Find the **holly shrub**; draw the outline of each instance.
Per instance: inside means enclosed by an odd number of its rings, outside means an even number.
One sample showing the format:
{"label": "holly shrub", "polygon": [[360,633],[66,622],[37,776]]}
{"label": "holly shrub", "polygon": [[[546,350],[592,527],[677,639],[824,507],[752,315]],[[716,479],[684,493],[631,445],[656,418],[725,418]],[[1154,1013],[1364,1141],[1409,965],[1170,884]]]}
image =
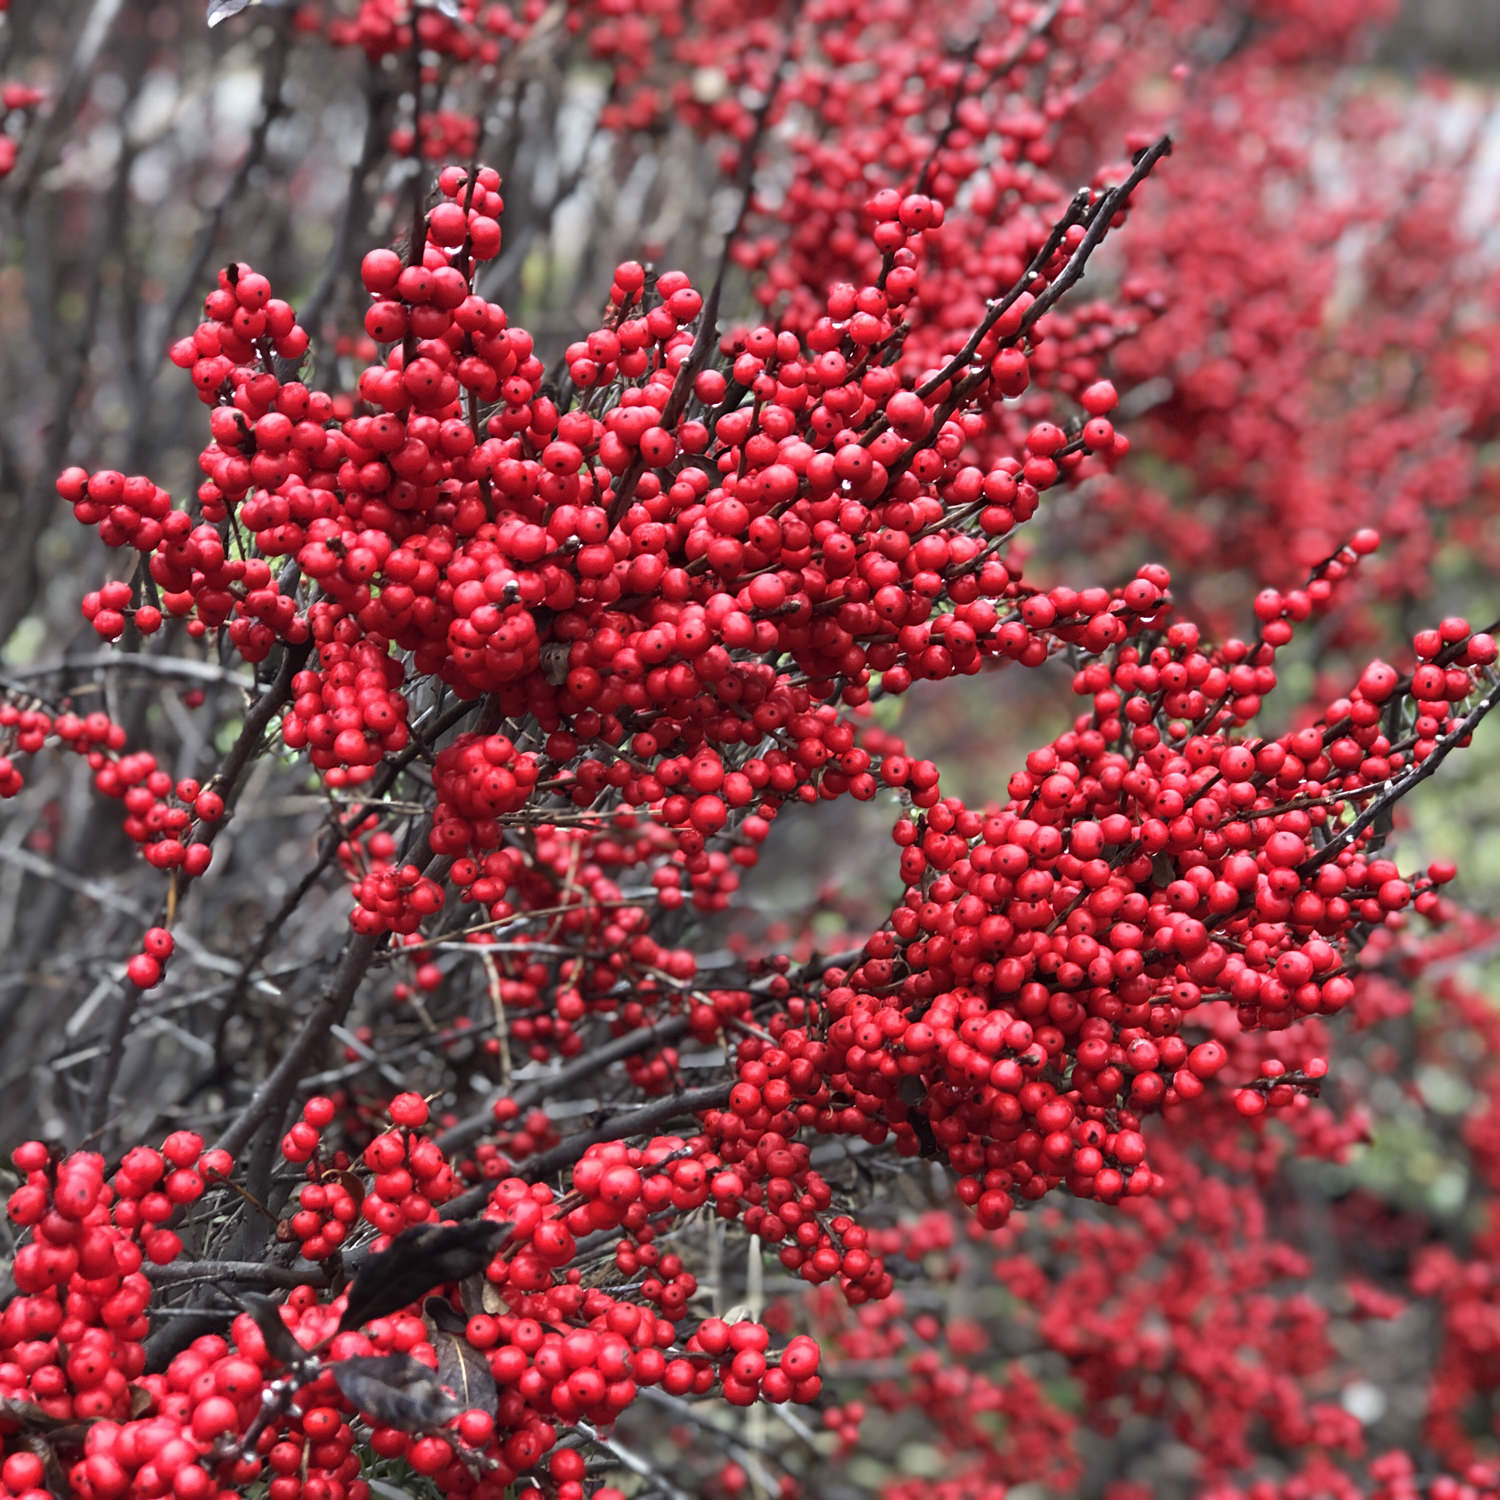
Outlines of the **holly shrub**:
{"label": "holly shrub", "polygon": [[[13,406],[38,426],[0,451],[16,472],[0,738],[5,886],[9,1271],[0,1300],[0,1495],[117,1500],[859,1496],[1480,1500],[1500,1493],[1500,1016],[1482,983],[1496,928],[1449,861],[1408,841],[1404,799],[1464,749],[1500,696],[1495,628],[1459,612],[1495,557],[1500,279],[1462,205],[1480,137],[1442,90],[1359,69],[1384,8],[1361,0],[636,0],[385,0],[264,7],[97,3],[9,17],[4,153]],[[775,872],[873,824],[882,910],[830,889],[776,918]],[[923,749],[960,677],[983,680],[982,795],[964,799]],[[1431,1165],[1417,1194],[1369,1167],[1415,1134]]]}

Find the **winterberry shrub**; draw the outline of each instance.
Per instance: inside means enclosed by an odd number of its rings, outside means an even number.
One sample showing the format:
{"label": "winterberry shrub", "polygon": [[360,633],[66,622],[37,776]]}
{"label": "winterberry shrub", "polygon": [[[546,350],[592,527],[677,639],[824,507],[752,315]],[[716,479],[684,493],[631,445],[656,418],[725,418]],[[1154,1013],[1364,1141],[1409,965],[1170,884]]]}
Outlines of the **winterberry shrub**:
{"label": "winterberry shrub", "polygon": [[[1098,1494],[1476,1500],[1496,1494],[1498,1033],[1474,967],[1495,927],[1453,899],[1456,865],[1397,838],[1407,795],[1445,769],[1500,700],[1496,626],[1438,602],[1438,548],[1477,529],[1489,493],[1490,329],[1402,259],[1411,241],[1480,284],[1478,242],[1388,199],[1389,180],[1362,158],[1344,203],[1316,180],[1317,72],[1356,52],[1368,6],[1262,5],[1221,38],[1217,5],[1190,3],[472,5],[366,1],[266,12],[260,119],[186,266],[202,317],[170,318],[163,371],[129,351],[104,387],[137,422],[113,468],[63,421],[45,454],[50,505],[90,538],[77,653],[16,663],[0,683],[0,765],[21,969],[3,1004],[14,1041],[9,1280],[0,1303],[0,1497],[353,1500],[394,1493],[500,1500],[759,1495],[999,1498],[1017,1484]],[[317,70],[363,77],[366,129],[321,276],[302,293],[297,237],[209,269],[219,231],[270,166],[284,118],[318,113]],[[883,911],[829,897],[795,924],[768,921],[742,882],[775,863],[794,827],[865,805],[882,823]],[[966,801],[894,709],[981,677],[998,704],[1024,673],[1055,711]],[[1426,1112],[1460,1175],[1461,1223],[1346,1174],[1397,1107]],[[50,201],[44,166],[118,16],[102,5],[52,92],[7,88],[35,155],[17,157],[15,204],[93,209],[94,181]],[[195,438],[197,480],[183,488],[151,414],[158,375]],[[158,4],[122,54],[139,90],[185,11]],[[1244,595],[1195,613],[1164,557],[1231,576]],[[1392,232],[1362,263],[1364,320],[1329,314],[1361,228]],[[131,116],[114,191],[128,205],[150,155]],[[1376,105],[1364,95],[1329,138],[1356,155]],[[29,519],[17,542],[35,582],[49,525]],[[99,318],[108,257],[84,275]]]}

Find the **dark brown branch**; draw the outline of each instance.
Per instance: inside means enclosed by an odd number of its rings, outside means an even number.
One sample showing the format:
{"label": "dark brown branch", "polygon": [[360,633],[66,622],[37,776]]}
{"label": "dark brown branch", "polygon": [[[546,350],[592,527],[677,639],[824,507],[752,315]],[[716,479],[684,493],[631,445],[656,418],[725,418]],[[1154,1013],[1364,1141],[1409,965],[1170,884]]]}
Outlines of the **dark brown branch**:
{"label": "dark brown branch", "polygon": [[237,1156],[266,1120],[280,1119],[295,1092],[300,1079],[316,1051],[324,1042],[330,1027],[342,1022],[370,965],[385,941],[385,934],[350,936],[333,977],[303,1026],[243,1110],[215,1142],[215,1146]]}

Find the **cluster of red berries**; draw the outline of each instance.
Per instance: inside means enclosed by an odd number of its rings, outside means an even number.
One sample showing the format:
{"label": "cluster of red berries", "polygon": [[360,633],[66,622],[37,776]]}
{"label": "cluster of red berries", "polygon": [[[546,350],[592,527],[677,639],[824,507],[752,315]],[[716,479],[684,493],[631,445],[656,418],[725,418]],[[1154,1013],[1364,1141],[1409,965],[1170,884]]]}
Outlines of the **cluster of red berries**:
{"label": "cluster of red berries", "polygon": [[[481,735],[475,733],[460,736],[440,751],[433,764],[433,784],[438,797],[431,843],[437,853],[459,855],[472,850],[487,851],[500,843],[500,827],[505,814],[518,811],[530,801],[539,776],[538,756],[530,753],[518,753],[513,742],[501,734]],[[479,877],[477,866],[473,878],[463,883],[472,887]]]}
{"label": "cluster of red berries", "polygon": [[290,751],[306,750],[309,761],[323,773],[330,786],[358,785],[370,779],[385,756],[400,752],[408,744],[407,700],[399,691],[404,675],[400,663],[369,641],[358,639],[348,646],[336,638],[320,647],[320,669],[300,671],[292,680],[293,699],[282,722],[282,741]]}
{"label": "cluster of red berries", "polygon": [[[1268,741],[1248,740],[1238,726],[1275,686],[1274,655],[1355,554],[1329,564],[1308,593],[1263,600],[1262,641],[1205,654],[1194,626],[1174,623],[1148,655],[1131,645],[1080,671],[1074,686],[1094,707],[1010,780],[1011,803],[985,816],[948,797],[896,824],[907,896],[852,970],[832,972],[808,1019],[773,1021],[774,1051],[751,1039],[738,1048],[744,1116],[775,1132],[810,1129],[893,1140],[901,1153],[940,1155],[960,1172],[959,1194],[990,1228],[1005,1223],[1018,1196],[1034,1200],[1054,1186],[1107,1202],[1158,1190],[1143,1138],[1127,1120],[1197,1101],[1232,1058],[1218,1037],[1183,1035],[1232,1006],[1239,1031],[1281,1030],[1303,1016],[1340,1012],[1356,993],[1348,965],[1362,926],[1392,921],[1410,902],[1430,918],[1442,915],[1437,890],[1449,867],[1406,881],[1393,861],[1368,855],[1354,810],[1456,732],[1455,705],[1478,701],[1497,651],[1493,639],[1455,618],[1416,642],[1427,662],[1405,678],[1377,662],[1312,724]],[[1289,1103],[1326,1072],[1326,1061],[1265,1057],[1236,1097],[1242,1115]],[[1387,700],[1404,701],[1403,739],[1385,733]]]}
{"label": "cluster of red berries", "polygon": [[[336,1382],[338,1361],[373,1354],[402,1353],[433,1364],[433,1326],[411,1311],[375,1318],[362,1333],[338,1333],[338,1306],[322,1303],[311,1285],[293,1290],[281,1315],[304,1348],[327,1353],[315,1370],[299,1372],[295,1404],[276,1397],[265,1333],[248,1313],[235,1319],[232,1339],[199,1337],[159,1375],[145,1373],[143,1347],[151,1289],[142,1262],[167,1265],[182,1255],[183,1241],[166,1223],[230,1171],[230,1160],[180,1131],[159,1152],[135,1147],[107,1182],[101,1157],[82,1153],[59,1162],[37,1142],[18,1149],[13,1160],[27,1180],[8,1200],[11,1220],[34,1233],[14,1263],[17,1291],[0,1321],[0,1377],[18,1412],[35,1409],[52,1419],[97,1418],[70,1476],[78,1494],[98,1498],[165,1493],[196,1500],[264,1476],[282,1500],[308,1495],[361,1497],[350,1409]],[[495,1310],[468,1314],[461,1338],[488,1363],[500,1395],[495,1413],[472,1407],[457,1414],[451,1434],[418,1433],[377,1421],[368,1442],[380,1457],[400,1457],[450,1492],[490,1496],[541,1462],[557,1442],[557,1423],[613,1423],[646,1383],[680,1394],[717,1390],[732,1402],[812,1400],[819,1390],[817,1345],[795,1337],[778,1353],[760,1323],[702,1320],[671,1358],[695,1283],[675,1256],[653,1245],[653,1218],[694,1209],[709,1199],[710,1171],[681,1138],[660,1138],[639,1151],[621,1145],[596,1148],[577,1165],[574,1193],[559,1201],[548,1187],[505,1178],[489,1191],[490,1214],[510,1227],[510,1238],[485,1275],[502,1300]],[[288,1162],[308,1164],[309,1179],[285,1228],[307,1261],[326,1258],[360,1216],[381,1230],[376,1249],[409,1225],[431,1222],[452,1190],[453,1173],[430,1136],[426,1102],[408,1093],[389,1103],[392,1126],[365,1147],[360,1165],[371,1175],[362,1203],[353,1197],[360,1179],[345,1154],[319,1166],[321,1134],[335,1119],[333,1099],[312,1098],[281,1147]],[[624,1229],[619,1258],[628,1273],[649,1272],[639,1291],[659,1312],[578,1284],[575,1235]],[[583,1495],[581,1459],[560,1449],[547,1465],[560,1494]],[[23,1491],[33,1486],[21,1465],[5,1476]],[[480,1482],[463,1457],[483,1457]]]}
{"label": "cluster of red berries", "polygon": [[[93,785],[104,795],[121,802],[125,813],[121,827],[153,868],[195,878],[208,869],[212,855],[209,839],[225,815],[224,797],[191,777],[174,780],[150,751],[125,752],[125,731],[100,711],[81,716],[70,712],[54,714],[38,708],[22,709],[9,702],[0,703],[0,734],[18,752],[34,754],[50,741],[84,757],[93,773]],[[154,925],[144,933],[142,950],[126,966],[127,977],[141,990],[159,984],[165,964],[175,949],[175,940],[168,929]],[[18,796],[25,784],[24,775],[9,755],[0,755],[0,799]]]}
{"label": "cluster of red berries", "polygon": [[[1166,204],[1137,227],[1118,294],[1047,314],[1030,351],[980,348],[1021,410],[991,409],[984,441],[1012,449],[1050,396],[1081,394],[1107,354],[1134,383],[1167,391],[1148,418],[1153,445],[1191,476],[1179,487],[1105,483],[1084,524],[1127,546],[1146,531],[1196,571],[1232,555],[1269,579],[1276,562],[1265,535],[1287,534],[1298,566],[1309,566],[1372,515],[1394,538],[1381,580],[1408,592],[1426,575],[1446,515],[1473,545],[1484,546],[1483,504],[1455,509],[1454,495],[1484,496],[1493,483],[1452,431],[1482,435],[1494,415],[1485,377],[1490,337],[1476,315],[1458,340],[1446,337],[1454,285],[1478,308],[1494,295],[1476,247],[1453,205],[1468,142],[1409,164],[1401,194],[1392,188],[1390,154],[1369,146],[1409,130],[1409,116],[1372,90],[1358,91],[1335,123],[1322,120],[1295,64],[1342,55],[1380,7],[1286,10],[1253,46],[1231,50],[1214,89],[1196,87],[1195,70],[1175,69],[1177,38],[1213,24],[1212,8],[1184,0],[1164,11],[1160,34],[1115,46],[1129,7],[1004,5],[970,15],[966,62],[953,57],[940,20],[909,4],[818,18],[818,46],[793,46],[778,79],[773,61],[787,45],[778,22],[729,4],[699,7],[689,25],[671,5],[622,17],[612,5],[572,4],[548,45],[581,51],[612,80],[597,126],[622,135],[669,121],[727,146],[726,173],[755,126],[753,98],[772,91],[771,123],[795,108],[801,125],[779,144],[786,165],[776,193],[757,194],[732,251],[780,330],[806,336],[826,313],[822,295],[837,283],[886,297],[903,312],[894,351],[903,373],[941,365],[984,316],[986,288],[1011,285],[1050,244],[1045,274],[1080,243],[1081,224],[1050,240],[1069,199],[1060,164],[1117,150],[1120,116],[1141,119],[1143,79],[1202,150],[1174,177]],[[355,17],[330,16],[326,35],[376,58],[420,46],[459,75],[492,64],[551,25],[544,8],[409,8],[393,0],[365,0]],[[565,356],[578,389],[638,374],[631,334],[606,326],[573,343]],[[468,160],[479,118],[462,108],[423,114],[420,151]],[[1361,294],[1371,314],[1323,323],[1324,308],[1346,293],[1348,243],[1360,236]],[[1332,143],[1352,188],[1334,200],[1309,163]],[[1286,441],[1286,406],[1299,403],[1317,440]],[[1366,393],[1343,378],[1350,364],[1389,372]],[[1232,118],[1213,109],[1226,91],[1248,101]],[[1446,275],[1413,278],[1412,264],[1438,260]],[[1121,180],[1123,164],[1097,173],[1096,189]],[[417,145],[405,126],[391,140],[405,154]],[[1097,428],[1085,445],[1108,452],[1113,440]],[[1299,234],[1282,233],[1293,192]],[[1425,370],[1420,403],[1403,382]],[[1382,215],[1382,234],[1362,233],[1373,211]],[[1224,254],[1216,225],[1237,227]],[[1225,174],[1221,163],[1244,157],[1242,174]]]}
{"label": "cluster of red berries", "polygon": [[60,1423],[76,1420],[117,1422],[133,1413],[132,1390],[143,1374],[151,1288],[144,1266],[170,1264],[182,1252],[182,1239],[168,1224],[201,1198],[209,1181],[223,1177],[232,1165],[224,1152],[204,1152],[202,1138],[184,1130],[168,1137],[161,1151],[134,1147],[107,1179],[103,1157],[85,1151],[59,1160],[40,1142],[27,1142],[11,1154],[23,1182],[7,1199],[10,1221],[32,1233],[16,1254],[12,1269],[16,1291],[0,1317],[0,1393],[19,1410],[35,1410]]}

